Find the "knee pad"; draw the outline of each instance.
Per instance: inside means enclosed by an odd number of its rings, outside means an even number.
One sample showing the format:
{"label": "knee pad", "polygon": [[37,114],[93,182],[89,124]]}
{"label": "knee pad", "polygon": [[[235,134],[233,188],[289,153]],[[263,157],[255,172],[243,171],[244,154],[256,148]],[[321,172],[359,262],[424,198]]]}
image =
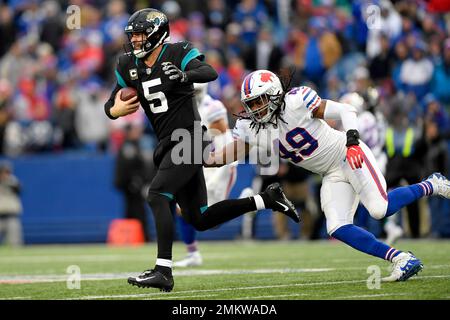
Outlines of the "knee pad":
{"label": "knee pad", "polygon": [[384,218],[386,214],[387,210],[387,201],[371,201],[370,205],[367,207],[366,208],[368,211],[371,217],[375,219],[380,220]]}

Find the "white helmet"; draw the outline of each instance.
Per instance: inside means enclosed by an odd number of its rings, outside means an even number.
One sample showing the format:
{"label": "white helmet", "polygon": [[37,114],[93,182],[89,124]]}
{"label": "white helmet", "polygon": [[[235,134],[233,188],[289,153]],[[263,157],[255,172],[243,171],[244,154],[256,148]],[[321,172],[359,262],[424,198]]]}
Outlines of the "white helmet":
{"label": "white helmet", "polygon": [[355,92],[351,92],[343,95],[339,100],[342,104],[343,103],[351,105],[356,108],[358,114],[362,113],[365,110],[364,105],[365,104],[364,100],[362,96]]}
{"label": "white helmet", "polygon": [[[281,101],[284,90],[280,80],[274,73],[267,70],[257,70],[246,76],[241,87],[241,101],[245,109],[247,115],[253,122],[260,123],[266,123],[270,121],[274,113],[281,105],[282,101]],[[260,106],[255,111],[251,107],[255,105]],[[264,111],[268,111],[265,114]]]}

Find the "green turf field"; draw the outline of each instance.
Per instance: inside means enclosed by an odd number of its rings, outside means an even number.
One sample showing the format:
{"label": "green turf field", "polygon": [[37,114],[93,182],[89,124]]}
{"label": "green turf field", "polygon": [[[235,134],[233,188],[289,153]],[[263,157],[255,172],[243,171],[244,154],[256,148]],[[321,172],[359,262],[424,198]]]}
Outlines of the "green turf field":
{"label": "green turf field", "polygon": [[[396,247],[401,250],[410,250],[424,262],[425,269],[407,282],[391,283],[382,283],[379,289],[368,289],[367,280],[371,274],[367,273],[368,266],[380,266],[382,276],[387,276],[389,263],[360,253],[336,241],[302,242],[295,241],[289,242],[200,242],[205,265],[199,268],[175,269],[175,289],[170,293],[162,293],[156,290],[133,287],[127,284],[126,278],[154,266],[156,244],[141,247],[129,248],[108,247],[103,245],[65,246],[30,246],[20,249],[0,247],[0,299],[208,299],[274,299],[278,300],[291,299],[450,299],[450,241],[404,241],[397,242]],[[67,270],[70,265],[77,265],[81,271],[80,289],[68,289],[68,285],[76,286]],[[174,245],[174,259],[182,258],[184,254],[184,246],[179,242]]]}

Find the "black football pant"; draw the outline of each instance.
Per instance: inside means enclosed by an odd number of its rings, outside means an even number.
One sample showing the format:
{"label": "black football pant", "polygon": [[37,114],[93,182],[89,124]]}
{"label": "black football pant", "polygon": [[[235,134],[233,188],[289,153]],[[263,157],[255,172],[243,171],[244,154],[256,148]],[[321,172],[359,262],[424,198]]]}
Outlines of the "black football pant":
{"label": "black football pant", "polygon": [[174,235],[174,221],[172,213],[170,209],[172,200],[177,202],[180,207],[183,218],[189,223],[193,225],[196,230],[203,231],[211,228],[237,217],[247,212],[257,210],[253,198],[235,199],[222,201],[209,207],[207,205],[207,192],[202,165],[198,164],[181,164],[175,165],[171,159],[171,152],[167,151],[163,157],[156,174],[151,184],[148,196],[148,201],[153,213],[157,232],[158,258],[172,260],[172,246]]}

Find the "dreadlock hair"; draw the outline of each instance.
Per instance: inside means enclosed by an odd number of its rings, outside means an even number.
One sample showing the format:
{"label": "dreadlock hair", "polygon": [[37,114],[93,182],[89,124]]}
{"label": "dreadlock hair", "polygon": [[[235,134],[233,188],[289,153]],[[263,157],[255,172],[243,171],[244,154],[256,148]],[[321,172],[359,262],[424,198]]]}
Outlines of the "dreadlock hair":
{"label": "dreadlock hair", "polygon": [[296,71],[296,67],[288,67],[284,68],[281,68],[279,72],[275,74],[279,77],[282,87],[283,91],[280,96],[268,96],[274,104],[275,99],[279,101],[280,105],[268,121],[264,123],[256,122],[244,111],[242,111],[237,114],[232,114],[239,119],[251,120],[250,127],[252,129],[256,128],[256,134],[258,134],[259,130],[266,128],[267,125],[271,124],[277,127],[277,120],[280,119],[284,123],[288,123],[283,119],[282,114],[285,108],[285,101],[284,99],[287,93],[291,90],[292,80]]}

